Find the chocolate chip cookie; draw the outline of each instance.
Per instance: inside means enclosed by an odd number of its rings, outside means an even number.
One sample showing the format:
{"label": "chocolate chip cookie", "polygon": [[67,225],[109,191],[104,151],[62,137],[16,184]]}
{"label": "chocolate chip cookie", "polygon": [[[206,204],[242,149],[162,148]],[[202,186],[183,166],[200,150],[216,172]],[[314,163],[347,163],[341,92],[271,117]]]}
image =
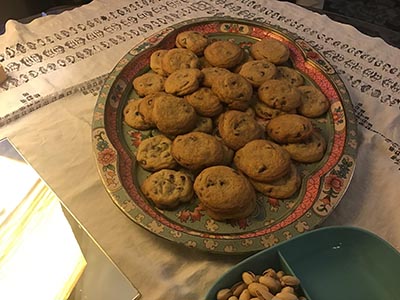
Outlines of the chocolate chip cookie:
{"label": "chocolate chip cookie", "polygon": [[235,152],[234,162],[238,169],[254,180],[265,182],[270,182],[280,178],[287,174],[290,168],[291,161],[289,153],[279,145],[273,142],[261,139],[251,141]]}
{"label": "chocolate chip cookie", "polygon": [[329,101],[321,91],[317,88],[313,86],[308,85],[306,86],[302,86],[298,87],[301,94],[301,105],[297,108],[298,112],[304,116],[312,118],[318,117],[322,115],[329,109],[330,105]]}
{"label": "chocolate chip cookie", "polygon": [[250,179],[250,181],[255,189],[257,191],[269,197],[280,199],[286,199],[294,195],[298,190],[300,186],[301,182],[301,177],[296,167],[292,162],[289,172],[283,177],[269,183],[261,182]]}
{"label": "chocolate chip cookie", "polygon": [[185,96],[185,100],[195,108],[196,112],[200,115],[208,117],[213,117],[219,115],[223,110],[223,106],[221,102],[219,97],[209,88],[205,87],[202,87],[190,95]]}
{"label": "chocolate chip cookie", "polygon": [[142,140],[137,149],[136,158],[139,165],[144,169],[151,171],[156,171],[167,168],[168,169],[172,169],[176,167],[177,163],[171,154],[171,149],[172,141],[164,135],[159,135]]}
{"label": "chocolate chip cookie", "polygon": [[176,46],[179,48],[185,48],[193,52],[197,55],[202,55],[205,48],[208,46],[209,42],[208,37],[199,32],[195,31],[183,31],[178,34],[176,38]]}
{"label": "chocolate chip cookie", "polygon": [[292,86],[289,82],[285,80],[272,79],[263,82],[263,84],[259,87],[258,92],[258,96],[261,101],[266,104],[270,107],[288,112],[292,111],[301,105],[301,96],[300,92],[297,87]]}
{"label": "chocolate chip cookie", "polygon": [[166,73],[170,74],[177,70],[181,69],[194,68],[199,68],[199,59],[196,54],[191,51],[187,49],[179,48],[174,48],[169,50],[162,56],[161,63],[162,68]]}
{"label": "chocolate chip cookie", "polygon": [[162,76],[156,73],[146,73],[142,75],[141,75],[133,80],[133,86],[135,90],[139,96],[145,96],[154,93],[164,91],[164,86],[165,78]]}
{"label": "chocolate chip cookie", "polygon": [[290,52],[288,48],[284,43],[272,38],[266,38],[261,40],[254,43],[250,48],[250,52],[252,56],[256,59],[265,59],[275,64],[282,64],[289,60]]}
{"label": "chocolate chip cookie", "polygon": [[230,167],[224,166],[214,166],[205,169],[197,176],[194,182],[194,190],[200,202],[205,209],[208,215],[214,219],[219,221],[233,219],[239,219],[248,217],[254,210],[256,206],[256,194],[248,179],[237,171]]}
{"label": "chocolate chip cookie", "polygon": [[242,60],[244,55],[243,50],[240,46],[233,42],[226,40],[220,40],[212,43],[205,48],[204,52],[204,56],[211,65],[216,67],[227,68],[227,69],[232,68],[239,64]]}
{"label": "chocolate chip cookie", "polygon": [[201,70],[204,76],[203,81],[203,85],[206,87],[211,87],[213,83],[214,83],[216,78],[220,77],[221,75],[230,73],[230,71],[224,68],[214,67],[204,67],[206,68],[202,68]]}
{"label": "chocolate chip cookie", "polygon": [[320,161],[323,157],[325,153],[326,149],[326,142],[324,138],[321,134],[316,131],[313,131],[312,135],[306,140],[300,143],[295,143],[283,144],[282,146],[285,150],[289,152],[291,158],[296,161],[304,163],[312,163]]}
{"label": "chocolate chip cookie", "polygon": [[152,174],[144,180],[141,186],[141,190],[147,199],[151,200],[155,206],[161,209],[173,209],[181,203],[183,203],[191,201],[194,195],[192,178],[184,172],[167,169],[163,169]]}
{"label": "chocolate chip cookie", "polygon": [[285,79],[289,81],[289,83],[296,87],[301,86],[304,84],[304,77],[295,69],[290,67],[284,66],[278,66],[277,69],[277,74],[276,78],[279,79]]}
{"label": "chocolate chip cookie", "polygon": [[154,105],[152,115],[155,124],[158,129],[164,134],[174,136],[179,134],[183,134],[188,132],[195,128],[197,121],[197,115],[193,107],[182,98],[170,94],[166,94],[159,97],[154,101]]}
{"label": "chocolate chip cookie", "polygon": [[168,74],[162,67],[162,59],[164,55],[169,51],[165,49],[160,49],[153,52],[150,57],[150,68],[156,73],[163,76],[167,76]]}
{"label": "chocolate chip cookie", "polygon": [[254,87],[259,87],[263,82],[267,80],[272,79],[276,76],[277,72],[276,66],[272,63],[266,60],[252,60],[254,61],[249,61],[243,64],[240,69],[239,74],[249,81]]}
{"label": "chocolate chip cookie", "polygon": [[186,134],[177,136],[173,141],[171,151],[173,158],[182,166],[193,171],[200,171],[206,167],[221,164],[224,160],[224,150],[222,144],[215,136],[202,132],[190,132]]}
{"label": "chocolate chip cookie", "polygon": [[260,101],[258,101],[253,105],[255,112],[255,114],[259,117],[265,120],[270,120],[279,116],[288,113],[278,109],[272,108]]}
{"label": "chocolate chip cookie", "polygon": [[203,73],[198,69],[192,68],[187,69],[183,69],[177,70],[170,74],[165,81],[165,92],[179,96],[183,96],[191,93],[197,90],[199,87],[203,78]]}
{"label": "chocolate chip cookie", "polygon": [[124,108],[123,113],[124,122],[133,128],[139,130],[147,130],[153,127],[154,125],[145,121],[143,116],[139,111],[139,105],[142,101],[144,99],[133,99],[129,101],[128,102]]}
{"label": "chocolate chip cookie", "polygon": [[158,93],[149,94],[143,98],[142,99],[138,106],[138,110],[140,114],[141,115],[142,115],[145,122],[151,124],[153,128],[154,127],[156,126],[154,122],[153,113],[154,104],[158,98],[162,98],[169,94],[167,94],[163,92]]}
{"label": "chocolate chip cookie", "polygon": [[296,143],[301,142],[309,138],[313,131],[313,125],[310,119],[300,115],[294,114],[284,114],[272,119],[266,126],[266,131],[269,137],[276,142],[281,144],[290,143]]}
{"label": "chocolate chip cookie", "polygon": [[253,93],[253,88],[251,84],[243,77],[239,74],[233,73],[230,72],[216,78],[211,88],[214,93],[217,94],[221,101],[227,104],[230,104],[234,102],[242,102],[247,104],[251,100]]}
{"label": "chocolate chip cookie", "polygon": [[242,147],[250,141],[257,139],[262,138],[264,130],[255,119],[246,113],[241,111],[233,110],[229,110],[223,114],[219,120],[218,127],[219,133],[225,144],[231,148],[231,149],[236,150]]}

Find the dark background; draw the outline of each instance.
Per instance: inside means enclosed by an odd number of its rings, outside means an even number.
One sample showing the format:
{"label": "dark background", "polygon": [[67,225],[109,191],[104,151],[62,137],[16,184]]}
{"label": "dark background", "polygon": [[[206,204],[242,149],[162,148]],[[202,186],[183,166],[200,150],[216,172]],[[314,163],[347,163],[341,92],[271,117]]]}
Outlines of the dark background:
{"label": "dark background", "polygon": [[43,11],[48,14],[57,13],[63,10],[74,8],[74,7],[89,3],[92,0],[4,0],[0,2],[1,6],[0,11],[0,25],[3,26],[8,19],[20,20],[19,21],[26,23],[30,21],[34,18],[40,16]]}
{"label": "dark background", "polygon": [[326,14],[332,19],[339,22],[349,24],[355,27],[360,31],[370,36],[376,37],[380,37],[389,44],[398,48],[400,48],[400,0],[324,0],[324,4],[322,13]]}
{"label": "dark background", "polygon": [[[307,8],[322,14],[326,14],[332,19],[336,21],[353,25],[362,32],[371,36],[380,37],[393,46],[400,48],[400,0],[324,0],[324,4],[323,9],[308,7]],[[23,23],[27,23],[43,14],[55,14],[91,2],[90,0],[1,0],[0,17],[0,34],[4,33],[4,25],[8,19],[12,19],[17,20]],[[295,4],[297,0],[285,0]]]}

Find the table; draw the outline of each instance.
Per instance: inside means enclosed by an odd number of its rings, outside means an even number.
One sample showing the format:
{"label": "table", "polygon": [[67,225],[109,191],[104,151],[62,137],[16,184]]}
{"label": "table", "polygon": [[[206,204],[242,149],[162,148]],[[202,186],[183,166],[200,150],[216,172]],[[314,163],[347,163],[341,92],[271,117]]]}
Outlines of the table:
{"label": "table", "polygon": [[351,26],[338,23],[328,18],[290,3],[274,1],[238,1],[152,0],[111,2],[104,0],[95,0],[89,4],[57,15],[40,18],[26,25],[11,21],[6,24],[6,33],[0,37],[0,62],[9,73],[10,79],[0,87],[0,139],[7,136],[93,236],[141,293],[144,299],[201,299],[215,280],[234,264],[241,260],[244,256],[226,256],[200,252],[159,238],[133,223],[114,205],[103,186],[98,174],[92,148],[91,129],[93,110],[101,85],[112,68],[126,52],[142,39],[174,22],[203,16],[222,15],[252,19],[280,26],[298,35],[321,52],[338,71],[351,95],[358,124],[359,145],[357,165],[352,181],[341,203],[323,225],[353,225],[367,229],[379,235],[400,251],[400,209],[397,203],[400,178],[400,131],[398,126],[400,102],[400,50],[386,44],[383,40],[366,36]]}

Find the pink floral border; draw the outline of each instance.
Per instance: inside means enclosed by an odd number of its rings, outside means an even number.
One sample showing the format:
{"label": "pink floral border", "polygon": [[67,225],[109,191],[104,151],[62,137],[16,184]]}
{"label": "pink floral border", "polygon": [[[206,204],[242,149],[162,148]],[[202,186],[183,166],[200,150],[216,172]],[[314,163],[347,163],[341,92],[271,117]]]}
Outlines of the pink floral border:
{"label": "pink floral border", "polygon": [[[95,110],[95,117],[103,112],[103,125],[94,129],[96,142],[96,156],[103,181],[117,205],[127,214],[135,214],[130,217],[151,231],[141,218],[153,220],[169,229],[168,233],[162,230],[159,234],[170,239],[177,234],[187,246],[205,248],[213,251],[223,247],[224,252],[237,251],[236,247],[243,248],[253,248],[252,244],[256,241],[257,245],[267,247],[279,242],[280,238],[287,239],[291,237],[289,227],[300,233],[311,228],[317,224],[330,212],[340,199],[350,180],[354,161],[351,155],[346,174],[340,176],[342,165],[347,165],[343,158],[348,134],[347,121],[341,97],[336,86],[337,83],[343,96],[343,84],[324,74],[334,75],[334,70],[318,52],[301,40],[293,40],[278,30],[245,22],[211,21],[197,23],[189,22],[175,29],[170,27],[150,37],[130,51],[119,63],[106,83]],[[303,199],[285,219],[259,230],[245,233],[229,234],[209,233],[186,227],[183,223],[199,221],[204,214],[200,205],[192,211],[181,211],[176,222],[170,220],[141,197],[134,183],[135,178],[132,170],[134,161],[120,140],[120,107],[126,93],[130,91],[131,79],[147,66],[152,52],[160,48],[170,48],[174,46],[175,35],[180,31],[189,29],[210,33],[238,33],[258,39],[268,37],[278,39],[287,44],[291,52],[291,59],[297,68],[318,84],[331,103],[331,116],[333,123],[334,134],[332,138],[333,144],[323,166],[306,179],[306,189]],[[121,183],[123,189],[134,202],[134,207],[141,209],[129,213],[122,207],[126,200],[120,199],[121,194],[112,190],[121,189]],[[247,228],[247,220],[242,220],[236,224],[231,225],[243,229]],[[131,143],[140,142],[141,134],[136,132]],[[272,207],[279,207],[279,202],[275,204],[274,199],[268,199]],[[103,142],[98,132],[103,132],[106,136]],[[110,149],[106,149],[107,137],[111,145]],[[239,239],[241,243],[235,245],[230,243]],[[189,240],[182,239],[185,235]],[[280,232],[279,238],[275,233]]]}

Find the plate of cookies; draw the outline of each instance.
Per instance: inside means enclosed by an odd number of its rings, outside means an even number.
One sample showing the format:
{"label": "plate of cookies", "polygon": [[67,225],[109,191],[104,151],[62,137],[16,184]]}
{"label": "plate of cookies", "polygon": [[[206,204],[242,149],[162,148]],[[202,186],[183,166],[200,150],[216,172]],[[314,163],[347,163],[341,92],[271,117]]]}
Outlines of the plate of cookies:
{"label": "plate of cookies", "polygon": [[241,19],[212,17],[187,21],[165,28],[138,44],[121,59],[104,83],[94,110],[92,129],[92,142],[100,177],[114,203],[134,222],[160,237],[194,248],[215,253],[246,253],[268,248],[316,227],[331,213],[341,200],[350,182],[355,167],[357,146],[357,131],[351,100],[343,82],[335,70],[322,55],[298,36],[278,27]]}

